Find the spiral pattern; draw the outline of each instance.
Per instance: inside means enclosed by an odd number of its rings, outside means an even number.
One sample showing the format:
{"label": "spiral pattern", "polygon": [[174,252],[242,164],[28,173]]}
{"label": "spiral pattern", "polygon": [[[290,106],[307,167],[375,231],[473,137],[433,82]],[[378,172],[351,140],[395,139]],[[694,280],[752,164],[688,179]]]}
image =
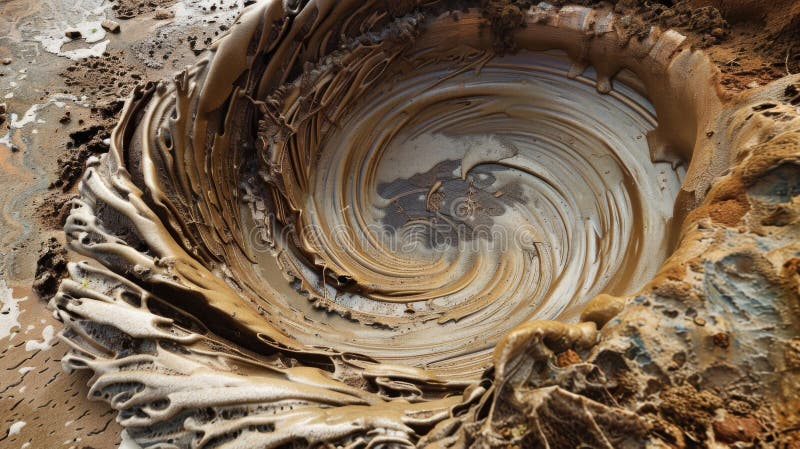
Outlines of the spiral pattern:
{"label": "spiral pattern", "polygon": [[[701,301],[724,302],[736,295],[721,286],[699,291],[704,271],[717,269],[697,258],[713,241],[725,261],[731,229],[747,212],[744,179],[711,191],[712,201],[734,203],[742,215],[720,215],[716,203],[697,210],[714,181],[747,155],[740,149],[775,133],[752,117],[766,106],[726,105],[712,86],[718,72],[706,55],[691,48],[679,33],[655,29],[635,37],[609,10],[539,5],[510,18],[470,3],[432,1],[316,0],[308,2],[265,1],[249,9],[203,59],[168,81],[138,89],[127,103],[107,157],[91,161],[65,229],[72,248],[103,265],[76,264],[53,302],[73,351],[63,362],[70,368],[94,370],[91,394],[120,410],[120,421],[137,441],[156,446],[204,448],[243,447],[464,447],[467,434],[496,438],[491,429],[523,390],[530,392],[525,418],[534,437],[521,448],[557,441],[566,421],[594,429],[577,437],[590,447],[642,447],[648,425],[638,415],[670,372],[685,380],[694,364],[718,359],[692,355],[707,350],[730,311],[710,313]],[[683,243],[669,262],[662,266],[682,231]],[[720,218],[727,228],[709,231]]]}
{"label": "spiral pattern", "polygon": [[[584,303],[599,293],[630,294],[652,277],[669,252],[674,230],[671,219],[683,172],[667,163],[651,163],[646,135],[657,125],[653,109],[645,97],[619,81],[610,95],[598,94],[593,72],[569,80],[569,60],[557,54],[523,52],[512,56],[488,57],[483,51],[460,63],[469,67],[481,63],[480,69],[454,73],[453,61],[438,62],[423,51],[405,57],[412,68],[401,72],[394,63],[382,70],[381,81],[389,86],[354,95],[347,114],[331,132],[302,142],[316,147],[282,146],[290,154],[316,154],[307,174],[288,201],[300,218],[289,225],[308,256],[294,258],[289,273],[296,274],[311,302],[296,294],[292,305],[312,315],[314,306],[337,312],[323,321],[329,332],[310,322],[306,328],[324,337],[306,343],[331,346],[396,363],[410,364],[451,373],[476,373],[488,364],[488,355],[501,335],[520,323],[536,319],[574,321]],[[382,325],[355,333],[356,322]],[[275,158],[281,143],[275,141],[265,151]],[[292,252],[289,241],[275,252]],[[438,35],[439,42],[451,41],[454,36]]]}

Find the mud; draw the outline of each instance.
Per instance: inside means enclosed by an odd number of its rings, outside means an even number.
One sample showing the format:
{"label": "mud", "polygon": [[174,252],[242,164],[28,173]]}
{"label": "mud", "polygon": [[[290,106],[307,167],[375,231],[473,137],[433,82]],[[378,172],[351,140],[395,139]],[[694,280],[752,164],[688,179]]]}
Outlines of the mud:
{"label": "mud", "polygon": [[136,85],[143,81],[144,74],[137,64],[128,63],[121,51],[106,52],[101,57],[91,57],[75,62],[64,70],[61,74],[65,83],[69,88],[67,92],[77,95],[86,95],[92,98],[100,99],[117,98],[121,99],[127,97]]}
{"label": "mud", "polygon": [[[129,437],[143,445],[272,447],[315,444],[453,447],[627,447],[790,446],[797,437],[797,272],[796,96],[791,39],[798,25],[790,1],[783,16],[755,1],[735,5],[709,2],[579,2],[595,10],[506,1],[420,6],[401,1],[391,7],[319,1],[287,11],[279,3],[255,5],[231,27],[215,24],[171,40],[172,24],[133,45],[130,55],[110,52],[63,69],[67,92],[93,98],[94,108],[56,116],[64,148],[48,198],[38,209],[44,228],[66,227],[69,248],[97,262],[73,264],[51,304],[66,327],[66,368],[93,371],[90,396],[110,402]],[[66,258],[57,240],[48,240],[40,254],[35,287],[47,298],[62,277]],[[130,10],[121,35],[164,5],[123,3]],[[209,45],[197,64],[156,84],[153,70],[176,68]],[[534,224],[502,251],[491,245],[526,221]],[[89,167],[74,203],[68,201],[87,162]],[[769,32],[750,33],[755,23],[770,23]],[[213,44],[210,36],[227,32],[227,38]],[[735,52],[748,57],[722,61]],[[493,137],[498,128],[511,140]]]}
{"label": "mud", "polygon": [[[116,124],[116,119],[123,106],[122,100],[113,100],[109,103],[101,104],[91,108],[88,120],[79,119],[77,124],[79,129],[69,133],[69,140],[66,145],[68,153],[58,158],[58,176],[48,187],[52,189],[61,189],[64,193],[71,189],[83,174],[87,160],[92,156],[97,156],[107,152],[109,146],[108,142],[112,130]],[[66,126],[73,120],[66,115],[67,121],[63,119],[59,121]]]}
{"label": "mud", "polygon": [[141,15],[146,14],[153,13],[160,9],[173,5],[178,0],[148,0],[144,1],[140,0],[117,0],[112,7],[117,18],[122,19],[132,19]]}

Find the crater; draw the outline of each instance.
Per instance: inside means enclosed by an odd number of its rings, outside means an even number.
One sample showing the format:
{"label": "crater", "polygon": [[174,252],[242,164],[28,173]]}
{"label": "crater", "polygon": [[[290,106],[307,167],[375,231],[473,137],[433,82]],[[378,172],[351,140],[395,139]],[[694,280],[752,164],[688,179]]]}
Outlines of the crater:
{"label": "crater", "polygon": [[[74,264],[53,305],[70,329],[74,352],[64,360],[69,367],[95,370],[92,391],[121,409],[120,421],[136,441],[180,447],[317,447],[323,443],[347,447],[488,447],[499,441],[527,447],[641,447],[646,442],[707,438],[710,421],[677,422],[671,407],[640,418],[639,409],[663,393],[703,408],[689,390],[704,386],[703,372],[722,372],[718,365],[731,363],[730,383],[748,362],[714,353],[739,345],[740,353],[780,351],[748,333],[779,320],[795,323],[796,313],[778,303],[778,311],[760,309],[749,330],[735,335],[737,310],[717,297],[734,297],[733,304],[751,304],[740,296],[757,294],[739,284],[768,277],[770,260],[753,256],[753,279],[721,270],[733,247],[726,238],[761,222],[793,226],[785,220],[761,220],[760,211],[791,203],[799,195],[792,169],[778,168],[768,152],[749,152],[796,125],[797,113],[781,102],[788,80],[734,100],[719,93],[717,67],[678,32],[633,25],[630,18],[602,8],[488,2],[266,1],[249,7],[209,53],[172,79],[136,90],[127,102],[106,157],[91,159],[65,230],[72,249],[99,262]],[[767,241],[763,228],[737,242],[762,249],[790,245],[793,230]],[[130,347],[148,348],[140,355],[114,350],[117,330],[131,337]],[[564,421],[593,425],[597,432],[566,437]],[[735,202],[738,212],[717,220],[720,203]],[[768,331],[792,339],[792,327]],[[781,111],[758,109],[768,99]],[[790,288],[769,294],[788,299]],[[87,332],[107,325],[115,332]]]}

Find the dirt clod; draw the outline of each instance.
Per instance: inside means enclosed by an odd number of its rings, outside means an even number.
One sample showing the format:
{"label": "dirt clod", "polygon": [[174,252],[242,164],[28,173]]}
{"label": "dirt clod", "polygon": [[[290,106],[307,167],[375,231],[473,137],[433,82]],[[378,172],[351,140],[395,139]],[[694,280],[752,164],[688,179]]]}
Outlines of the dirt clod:
{"label": "dirt clod", "polygon": [[118,0],[112,7],[116,14],[117,18],[126,20],[131,19],[140,15],[151,13],[157,9],[166,7],[174,4],[177,0],[152,0],[144,2],[140,0]]}
{"label": "dirt clod", "polygon": [[51,238],[42,244],[38,259],[35,280],[33,284],[34,290],[39,294],[42,299],[48,299],[55,295],[61,280],[67,275],[67,251],[55,238]]}
{"label": "dirt clod", "polygon": [[754,440],[761,430],[761,426],[755,418],[749,416],[741,417],[727,414],[720,419],[714,421],[713,428],[716,438],[720,441],[725,443],[750,442]]}
{"label": "dirt clod", "polygon": [[569,349],[559,354],[558,353],[556,362],[557,366],[561,367],[565,367],[576,364],[580,363],[583,361],[578,353],[571,349]]}

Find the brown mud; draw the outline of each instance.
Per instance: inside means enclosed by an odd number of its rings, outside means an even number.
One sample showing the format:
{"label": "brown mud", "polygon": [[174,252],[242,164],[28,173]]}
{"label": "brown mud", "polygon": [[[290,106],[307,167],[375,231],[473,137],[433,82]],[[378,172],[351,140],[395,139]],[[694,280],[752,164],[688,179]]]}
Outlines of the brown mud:
{"label": "brown mud", "polygon": [[[677,29],[687,36],[692,47],[705,50],[720,72],[719,81],[726,96],[745,92],[800,71],[800,5],[792,1],[744,1],[700,0],[673,2],[642,2],[634,0],[608,2],[580,1],[568,2],[554,1],[553,5],[574,4],[606,8],[628,18],[621,28],[633,39],[645,39],[652,25]],[[67,93],[89,96],[94,106],[81,114],[63,114],[54,126],[62,130],[50,140],[62,148],[48,174],[50,193],[42,189],[38,211],[43,229],[60,230],[88,158],[107,153],[112,130],[119,121],[123,100],[136,86],[165,78],[164,71],[174,70],[210,45],[212,37],[222,31],[215,22],[205,36],[188,32],[178,44],[166,44],[166,33],[132,48],[137,56],[123,55],[120,50],[73,63],[60,72]],[[709,433],[717,436],[718,443],[739,447],[792,447],[800,442],[800,432],[778,428],[773,414],[762,404],[741,391],[693,384],[690,379],[683,384],[664,389],[654,397],[661,405],[645,404],[639,412],[652,419],[649,427],[629,416],[620,416],[618,422],[630,426],[632,436],[654,435],[673,447],[699,447]],[[773,168],[774,160],[766,160],[715,184],[708,194],[708,203],[692,211],[687,221],[710,220],[711,225],[740,230],[757,216],[764,234],[774,233],[773,226],[786,226],[797,222],[796,212],[788,207],[753,208],[753,191],[759,188],[758,179]],[[525,447],[549,440],[537,440],[528,427],[535,420],[559,415],[564,404],[585,404],[574,397],[551,399],[549,403],[531,393],[509,421],[503,423],[499,431],[505,442],[485,442],[487,446]],[[491,0],[483,3],[483,12],[498,52],[512,54],[519,49],[513,34],[525,24],[523,12],[536,2]],[[65,273],[66,256],[58,240],[46,238],[40,250],[33,287],[43,299],[52,296]],[[145,2],[119,0],[112,8],[124,27],[161,8],[172,5],[177,1]],[[702,299],[694,284],[673,280],[653,288],[655,295],[683,301]],[[556,364],[560,367],[581,366],[587,352],[570,349],[558,351]],[[77,378],[69,377],[69,387],[62,372],[54,387],[82,399],[86,393]],[[731,332],[713,332],[707,342],[717,351],[731,351]],[[786,278],[775,281],[796,290],[799,272],[788,266]],[[474,442],[486,436],[484,427],[464,425]],[[625,398],[625,382],[637,382],[622,375],[618,378],[617,399]],[[13,416],[31,421],[36,411],[18,412],[15,405]],[[553,434],[549,435],[551,445],[576,443]],[[114,445],[118,437],[118,429],[99,439]],[[757,115],[783,112],[766,106],[752,111]],[[4,350],[3,363],[16,364],[19,360]],[[610,412],[592,403],[590,408],[598,417]],[[790,84],[783,90],[787,98],[800,95]],[[687,362],[678,356],[673,370],[679,371]],[[699,327],[705,327],[706,318],[689,317]],[[698,259],[685,265],[701,269],[704,262]],[[676,269],[675,279],[683,279],[683,265]],[[543,404],[537,411],[524,404]],[[29,245],[28,252],[36,253],[35,245]],[[791,171],[774,175],[780,177],[795,173]],[[60,429],[52,441],[63,436]],[[762,148],[774,152],[775,145]],[[100,418],[110,420],[110,415],[102,414]]]}

